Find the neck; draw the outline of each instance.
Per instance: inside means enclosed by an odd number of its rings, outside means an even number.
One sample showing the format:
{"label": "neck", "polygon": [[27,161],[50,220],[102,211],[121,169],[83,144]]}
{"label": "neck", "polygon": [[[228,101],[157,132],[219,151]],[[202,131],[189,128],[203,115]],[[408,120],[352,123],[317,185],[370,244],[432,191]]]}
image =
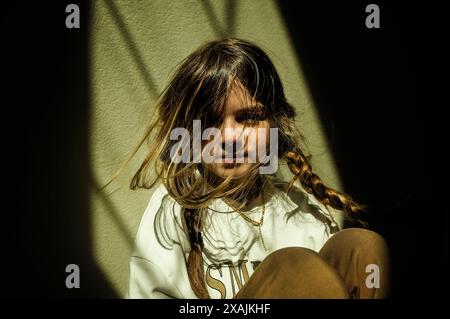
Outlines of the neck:
{"label": "neck", "polygon": [[224,198],[224,202],[225,201],[234,209],[238,209],[242,211],[247,211],[252,209],[257,206],[263,205],[263,190],[264,184],[262,178],[258,177],[257,181],[252,185],[250,190],[247,189],[239,194],[236,194],[236,196]]}
{"label": "neck", "polygon": [[[250,210],[254,207],[262,204],[261,195],[262,190],[266,181],[264,177],[258,174],[259,175],[245,176],[241,178],[232,180],[226,186],[225,190],[238,189],[230,196],[221,198],[234,209],[238,208],[240,211]],[[212,187],[217,187],[223,183],[224,179],[210,171],[206,174],[202,169],[200,172],[207,181]],[[248,184],[248,187],[244,189],[240,186]]]}

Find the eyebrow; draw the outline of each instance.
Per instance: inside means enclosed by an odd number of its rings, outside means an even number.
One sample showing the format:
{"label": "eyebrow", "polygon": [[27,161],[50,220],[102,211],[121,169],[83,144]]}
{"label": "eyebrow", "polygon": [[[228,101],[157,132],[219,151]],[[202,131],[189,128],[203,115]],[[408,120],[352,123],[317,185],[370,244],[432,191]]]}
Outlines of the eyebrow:
{"label": "eyebrow", "polygon": [[[249,114],[254,113],[259,114],[264,113],[264,110],[263,105],[247,105],[249,106],[244,106],[244,107],[236,111],[235,112],[236,115]],[[223,113],[219,113],[215,111],[214,111],[210,113],[215,119],[219,119],[222,118]]]}
{"label": "eyebrow", "polygon": [[242,113],[260,113],[264,112],[263,106],[261,105],[253,105],[249,106],[246,106],[236,111],[235,113],[239,114]]}

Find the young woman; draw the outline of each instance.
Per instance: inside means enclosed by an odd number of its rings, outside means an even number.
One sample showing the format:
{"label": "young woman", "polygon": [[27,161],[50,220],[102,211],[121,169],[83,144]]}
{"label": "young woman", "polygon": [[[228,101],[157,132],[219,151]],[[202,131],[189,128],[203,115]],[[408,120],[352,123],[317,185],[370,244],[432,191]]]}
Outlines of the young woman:
{"label": "young woman", "polygon": [[[341,216],[360,222],[364,208],[348,196],[326,186],[313,171],[299,144],[300,136],[294,124],[295,110],[287,101],[277,72],[266,54],[254,44],[238,39],[226,39],[205,44],[185,59],[159,99],[157,118],[148,130],[141,144],[150,139],[148,154],[132,180],[131,189],[156,187],[141,221],[136,240],[136,248],[130,260],[129,298],[384,298],[388,291],[388,256],[385,242],[378,234],[363,228],[342,229]],[[292,180],[285,182],[277,178],[277,169],[284,162],[292,173]]]}

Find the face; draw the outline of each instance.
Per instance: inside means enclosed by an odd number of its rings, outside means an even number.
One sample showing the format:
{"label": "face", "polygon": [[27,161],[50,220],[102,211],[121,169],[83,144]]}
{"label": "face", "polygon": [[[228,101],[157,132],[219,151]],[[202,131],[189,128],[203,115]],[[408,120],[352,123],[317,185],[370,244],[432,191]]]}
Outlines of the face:
{"label": "face", "polygon": [[258,150],[262,148],[266,149],[269,144],[269,131],[270,125],[266,115],[264,113],[261,104],[254,100],[248,92],[243,86],[236,84],[231,91],[225,105],[222,121],[217,124],[221,134],[221,142],[214,145],[211,149],[210,153],[215,159],[213,163],[205,164],[216,175],[223,178],[231,177],[235,179],[243,177],[249,172],[249,170],[259,162],[258,154]]}

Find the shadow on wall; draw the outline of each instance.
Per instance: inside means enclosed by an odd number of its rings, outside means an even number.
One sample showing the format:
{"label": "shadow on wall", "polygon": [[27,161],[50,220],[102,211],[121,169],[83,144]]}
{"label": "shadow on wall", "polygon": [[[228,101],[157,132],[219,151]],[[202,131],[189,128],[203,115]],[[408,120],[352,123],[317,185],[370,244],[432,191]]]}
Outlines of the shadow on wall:
{"label": "shadow on wall", "polygon": [[[142,82],[153,96],[159,96],[160,93],[147,65],[145,64],[142,53],[139,50],[134,39],[125,22],[125,20],[121,14],[116,4],[112,1],[108,1],[104,1],[105,6],[108,10],[111,17],[114,21],[116,26],[134,61],[140,73],[142,80]],[[225,26],[222,26],[214,9],[209,1],[199,1],[201,4],[205,14],[209,17],[208,22],[215,33],[217,38],[223,38],[231,36],[234,34],[235,24],[235,13],[236,5],[235,0],[228,0],[225,5]]]}
{"label": "shadow on wall", "polygon": [[221,26],[218,17],[214,11],[213,7],[209,1],[205,1],[199,0],[204,10],[205,15],[209,17],[208,21],[210,24],[210,26],[214,31],[217,38],[220,39],[233,36],[235,32],[235,22],[236,0],[230,0],[226,1],[225,6],[225,10],[224,14],[225,20],[225,26]]}
{"label": "shadow on wall", "polygon": [[134,61],[140,73],[142,80],[142,82],[153,96],[159,96],[159,91],[153,78],[151,75],[149,70],[142,57],[142,55],[138,49],[136,44],[131,33],[128,29],[126,24],[117,7],[114,1],[109,1],[105,0],[104,3],[106,8],[108,8],[111,17],[114,21],[116,26]]}

